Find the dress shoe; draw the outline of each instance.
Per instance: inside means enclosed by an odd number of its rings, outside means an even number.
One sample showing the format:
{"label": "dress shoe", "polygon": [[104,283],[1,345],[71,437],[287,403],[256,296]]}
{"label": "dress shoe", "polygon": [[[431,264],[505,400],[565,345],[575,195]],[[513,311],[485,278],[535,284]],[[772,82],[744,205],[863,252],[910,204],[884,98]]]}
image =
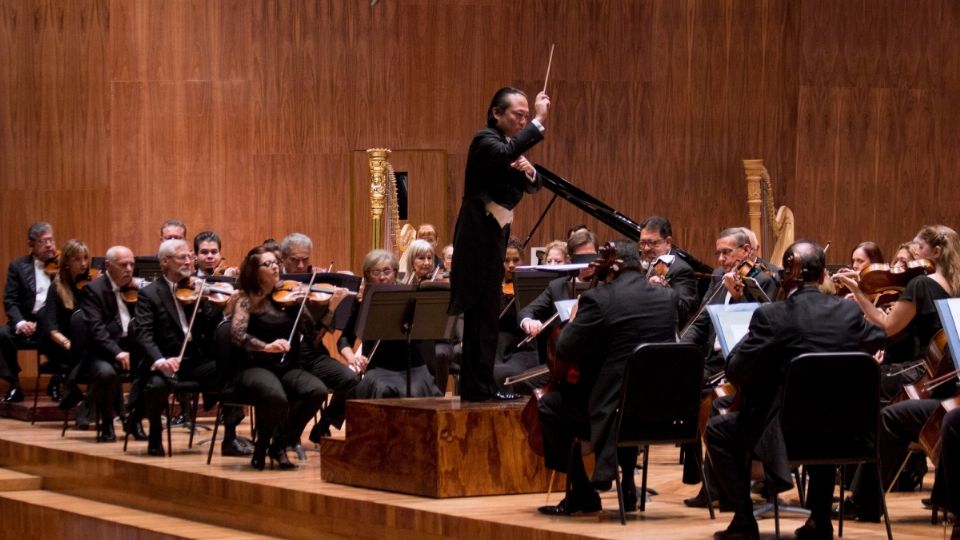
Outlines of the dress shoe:
{"label": "dress shoe", "polygon": [[59,377],[52,377],[46,389],[46,394],[50,397],[52,401],[56,402],[60,402],[62,399],[60,388],[60,384]]}
{"label": "dress shoe", "polygon": [[298,468],[296,464],[290,461],[284,448],[276,447],[269,451],[271,462],[275,461],[279,470],[292,470]]}
{"label": "dress shoe", "polygon": [[243,457],[253,455],[253,450],[236,439],[224,440],[221,445],[221,455],[228,457]]}
{"label": "dress shoe", "polygon": [[[860,522],[880,523],[880,518],[879,509],[869,510],[862,507],[851,497],[846,497],[843,502],[844,516],[847,519],[854,519]],[[834,506],[831,512],[833,517],[839,517],[839,506]]]}
{"label": "dress shoe", "polygon": [[24,395],[19,383],[11,386],[3,401],[14,403],[23,402],[24,400]]}
{"label": "dress shoe", "polygon": [[162,443],[162,431],[155,431],[152,425],[148,443],[148,455],[153,456],[161,457],[166,455]]}
{"label": "dress shoe", "polygon": [[568,493],[567,496],[556,505],[541,506],[537,510],[543,514],[553,516],[568,516],[583,513],[593,513],[598,512],[602,509],[599,495],[592,491],[588,494],[577,496]]}
{"label": "dress shoe", "polygon": [[132,416],[128,416],[123,425],[124,431],[138,441],[143,441],[149,439],[145,433],[139,420],[134,420]]}
{"label": "dress shoe", "polygon": [[755,520],[752,524],[748,523],[738,523],[734,521],[725,530],[714,533],[713,540],[759,540],[759,530]]}
{"label": "dress shoe", "polygon": [[72,389],[63,399],[59,401],[58,406],[61,410],[69,410],[81,403],[85,397],[83,393],[78,389]]}
{"label": "dress shoe", "polygon": [[815,521],[809,518],[804,525],[795,530],[795,535],[798,540],[832,540],[834,536],[832,524],[830,521]]}
{"label": "dress shoe", "polygon": [[170,425],[173,427],[185,426],[189,426],[189,418],[185,414],[181,413],[173,417],[170,421]]}
{"label": "dress shoe", "polygon": [[99,442],[116,442],[117,438],[112,423],[106,422],[101,425],[99,436]]}
{"label": "dress shoe", "polygon": [[514,393],[503,391],[498,391],[492,396],[491,396],[490,400],[495,401],[511,401],[521,399],[523,396]]}

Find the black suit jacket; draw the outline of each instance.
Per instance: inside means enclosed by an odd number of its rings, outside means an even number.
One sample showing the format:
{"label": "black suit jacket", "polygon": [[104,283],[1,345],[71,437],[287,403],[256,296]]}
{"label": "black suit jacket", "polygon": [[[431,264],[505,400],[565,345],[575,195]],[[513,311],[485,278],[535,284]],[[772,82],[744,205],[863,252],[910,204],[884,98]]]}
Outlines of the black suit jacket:
{"label": "black suit jacket", "polygon": [[[142,288],[138,293],[138,301],[134,313],[135,324],[131,330],[131,335],[144,358],[141,367],[141,371],[148,370],[156,360],[178,356],[183,345],[184,333],[180,323],[179,316],[172,293],[166,281],[162,278]],[[191,363],[198,361],[201,353],[200,346],[207,338],[212,336],[220,317],[201,304],[191,332],[192,338],[181,361],[181,370],[186,371]],[[193,305],[184,306],[184,315],[188,325],[193,311]]]}
{"label": "black suit jacket", "polygon": [[538,128],[531,122],[514,138],[509,140],[495,128],[484,128],[477,132],[469,148],[465,176],[465,187],[453,240],[454,245],[450,309],[450,314],[458,314],[473,306],[483,295],[483,291],[500,286],[503,274],[502,262],[505,245],[502,230],[493,216],[486,214],[485,203],[492,201],[508,209],[515,208],[525,192],[531,193],[540,189],[539,175],[535,183],[531,183],[523,172],[513,168],[509,165],[543,138]]}
{"label": "black suit jacket", "polygon": [[795,357],[808,352],[844,352],[853,351],[874,352],[884,344],[885,334],[881,328],[865,320],[859,307],[853,302],[819,292],[815,287],[806,285],[785,300],[763,305],[754,312],[747,335],[731,353],[726,369],[726,377],[736,385],[743,398],[743,403],[737,421],[746,446],[766,464],[768,474],[784,489],[790,488],[790,472],[778,417],[782,398],[781,392],[787,365]]}
{"label": "black suit jacket", "polygon": [[584,402],[590,421],[590,439],[597,457],[594,479],[599,481],[615,477],[617,464],[613,428],[614,415],[619,403],[621,386],[627,360],[640,343],[675,342],[676,322],[675,293],[672,289],[650,285],[644,274],[636,271],[626,271],[609,284],[586,291],[581,295],[576,318],[563,329],[556,344],[559,358],[579,361],[580,378],[577,384],[577,393]]}
{"label": "black suit jacket", "polygon": [[676,293],[678,323],[682,327],[694,313],[699,303],[697,284],[693,269],[683,260],[676,256],[670,266],[666,276],[670,286]]}
{"label": "black suit jacket", "polygon": [[87,322],[89,338],[82,356],[83,360],[98,359],[113,361],[117,355],[124,351],[121,342],[123,331],[117,300],[108,277],[104,275],[94,280],[83,289],[80,302],[80,307]]}
{"label": "black suit jacket", "polygon": [[15,259],[9,263],[6,285],[4,291],[4,306],[8,319],[8,323],[12,328],[22,321],[37,321],[37,316],[33,314],[33,309],[36,302],[36,283],[34,261],[32,254]]}

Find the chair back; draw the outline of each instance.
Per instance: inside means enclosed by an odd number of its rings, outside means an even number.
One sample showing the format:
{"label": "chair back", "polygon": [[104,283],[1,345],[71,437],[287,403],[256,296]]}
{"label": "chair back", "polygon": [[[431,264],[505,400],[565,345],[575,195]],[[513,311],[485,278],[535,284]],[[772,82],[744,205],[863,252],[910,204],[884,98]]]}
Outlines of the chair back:
{"label": "chair back", "polygon": [[636,445],[643,446],[655,443],[679,443],[695,441],[697,437],[698,419],[703,373],[704,358],[702,353],[694,344],[658,343],[638,345],[627,364],[621,389],[621,399],[615,427],[618,445]]}
{"label": "chair back", "polygon": [[783,391],[783,401],[780,413],[780,424],[790,461],[811,464],[821,463],[828,464],[855,463],[875,460],[880,400],[880,368],[870,355],[860,352],[839,353],[809,353],[800,355],[790,362],[787,368]]}

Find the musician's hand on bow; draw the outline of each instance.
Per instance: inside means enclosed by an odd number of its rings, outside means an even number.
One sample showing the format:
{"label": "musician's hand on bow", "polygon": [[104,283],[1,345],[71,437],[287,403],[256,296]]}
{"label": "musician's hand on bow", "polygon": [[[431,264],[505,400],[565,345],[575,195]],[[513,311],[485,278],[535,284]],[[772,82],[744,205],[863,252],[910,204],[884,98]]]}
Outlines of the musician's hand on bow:
{"label": "musician's hand on bow", "polygon": [[178,370],[180,366],[180,357],[171,357],[169,358],[161,359],[154,362],[153,369],[157,371],[160,371],[169,375],[175,374]]}
{"label": "musician's hand on bow", "polygon": [[664,287],[669,285],[669,281],[663,276],[656,274],[649,277],[648,280],[650,284],[660,286],[664,286]]}
{"label": "musician's hand on bow", "polygon": [[883,349],[879,349],[873,356],[874,360],[879,364],[882,364],[884,360],[885,356],[885,350]]}
{"label": "musician's hand on bow", "polygon": [[544,92],[539,92],[536,97],[534,106],[535,112],[535,118],[543,125],[549,115],[549,110],[551,103],[549,96]]}
{"label": "musician's hand on bow", "polygon": [[723,283],[730,294],[732,300],[738,300],[742,298],[743,294],[743,286],[742,281],[737,273],[733,271],[723,274]]}
{"label": "musician's hand on bow", "polygon": [[568,323],[572,323],[574,320],[576,316],[578,309],[579,301],[579,297],[572,306],[570,311]]}
{"label": "musician's hand on bow", "polygon": [[543,323],[538,320],[528,318],[521,321],[521,328],[527,335],[532,336],[536,336],[542,331],[543,327]]}
{"label": "musician's hand on bow", "polygon": [[833,278],[841,283],[854,293],[859,290],[859,282],[853,278],[859,274],[855,272],[839,272]]}
{"label": "musician's hand on bow", "polygon": [[290,343],[285,339],[278,339],[268,344],[264,347],[263,351],[269,353],[284,353],[290,351]]}
{"label": "musician's hand on bow", "polygon": [[350,363],[350,368],[358,374],[364,374],[368,366],[369,360],[365,355],[359,354],[361,355],[355,355],[353,362]]}

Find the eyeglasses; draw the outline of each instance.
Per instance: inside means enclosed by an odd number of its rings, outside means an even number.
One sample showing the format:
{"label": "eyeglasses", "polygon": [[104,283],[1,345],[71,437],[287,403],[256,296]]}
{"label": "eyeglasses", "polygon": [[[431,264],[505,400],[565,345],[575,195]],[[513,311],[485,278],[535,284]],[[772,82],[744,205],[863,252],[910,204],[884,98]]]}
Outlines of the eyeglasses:
{"label": "eyeglasses", "polygon": [[273,259],[274,260],[270,260],[264,261],[259,263],[258,267],[268,268],[274,266],[279,266],[279,262],[277,260]]}
{"label": "eyeglasses", "polygon": [[734,249],[728,248],[718,249],[720,250],[715,251],[715,256],[720,257],[721,255],[725,256],[729,256],[735,251],[743,248],[743,244]]}
{"label": "eyeglasses", "polygon": [[179,262],[188,262],[194,259],[193,255],[191,254],[184,254],[182,255],[177,255],[171,256],[171,258]]}
{"label": "eyeglasses", "polygon": [[656,240],[639,240],[638,245],[642,248],[647,248],[656,247],[666,242],[666,240],[662,239]]}
{"label": "eyeglasses", "polygon": [[387,277],[393,275],[394,271],[392,268],[388,268],[384,269],[373,269],[368,272],[373,277]]}

